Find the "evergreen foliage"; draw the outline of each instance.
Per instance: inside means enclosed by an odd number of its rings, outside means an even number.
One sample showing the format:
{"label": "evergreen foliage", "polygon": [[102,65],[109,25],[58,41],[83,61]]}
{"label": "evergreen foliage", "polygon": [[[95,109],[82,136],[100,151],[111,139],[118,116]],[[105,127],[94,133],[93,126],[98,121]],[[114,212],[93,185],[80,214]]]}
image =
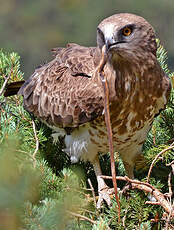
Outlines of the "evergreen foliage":
{"label": "evergreen foliage", "polygon": [[[7,98],[0,96],[0,117],[1,121],[0,134],[0,229],[6,230],[25,229],[29,230],[80,229],[104,230],[113,229],[163,229],[166,224],[166,220],[164,217],[164,211],[161,206],[144,204],[148,196],[142,191],[132,190],[126,195],[120,195],[121,211],[121,222],[118,224],[116,202],[113,198],[113,206],[109,209],[104,206],[100,213],[95,207],[92,194],[86,179],[90,178],[95,189],[96,187],[96,181],[93,170],[90,164],[81,163],[72,166],[67,156],[60,150],[63,145],[61,140],[58,144],[54,144],[51,136],[51,130],[34,118],[22,108],[22,98],[18,96]],[[140,180],[144,181],[147,175],[148,169],[156,155],[162,150],[170,145],[174,140],[174,91],[172,90],[170,100],[166,108],[155,120],[152,128],[144,145],[144,154],[146,167],[143,166],[143,170],[136,171],[136,177]],[[174,160],[174,150],[169,150],[156,163],[152,171],[152,175],[150,180],[151,184],[160,189],[164,193],[168,193],[168,176],[171,171],[171,166],[166,165]],[[23,74],[20,70],[20,57],[15,53],[10,53],[0,50],[0,86],[2,87],[5,78],[10,74],[11,76],[10,81],[16,81],[23,79]],[[158,46],[158,59],[165,72],[172,78],[172,74],[168,69],[166,62],[167,53],[157,40]],[[110,175],[110,160],[108,154],[101,158],[102,169],[104,174]],[[116,163],[119,164],[118,171],[118,175],[124,175],[124,168],[121,160],[116,157]],[[33,125],[33,120],[36,127],[36,134],[39,141],[39,148],[37,152],[36,149],[37,142]],[[124,183],[119,182],[119,186],[123,187]],[[172,178],[172,187],[174,187],[174,178]],[[174,221],[168,224],[174,226]]]}

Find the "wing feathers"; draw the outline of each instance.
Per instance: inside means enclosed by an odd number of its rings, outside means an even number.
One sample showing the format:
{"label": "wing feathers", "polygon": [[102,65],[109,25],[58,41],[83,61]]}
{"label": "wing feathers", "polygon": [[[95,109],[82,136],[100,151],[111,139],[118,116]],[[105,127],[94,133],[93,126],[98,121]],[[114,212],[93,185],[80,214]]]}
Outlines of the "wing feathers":
{"label": "wing feathers", "polygon": [[97,60],[99,50],[96,48],[88,48],[73,44],[68,44],[66,48],[55,48],[53,51],[56,56],[54,60],[38,69],[31,76],[20,89],[19,94],[24,95],[24,105],[27,110],[34,113],[37,116],[51,125],[66,127],[74,127],[94,119],[98,116],[102,114],[103,108],[103,92],[100,85],[96,84],[91,77],[95,71]]}

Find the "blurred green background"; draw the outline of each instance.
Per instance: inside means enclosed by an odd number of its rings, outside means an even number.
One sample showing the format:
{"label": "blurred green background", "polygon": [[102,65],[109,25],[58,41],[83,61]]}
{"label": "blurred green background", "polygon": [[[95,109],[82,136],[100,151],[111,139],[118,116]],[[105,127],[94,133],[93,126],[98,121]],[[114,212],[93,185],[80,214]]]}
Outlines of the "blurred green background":
{"label": "blurred green background", "polygon": [[0,0],[0,47],[5,49],[5,50],[18,52],[21,57],[22,66],[21,67],[25,74],[25,78],[29,77],[36,67],[52,59],[50,51],[52,47],[63,46],[68,42],[75,42],[87,46],[96,46],[96,28],[99,22],[104,18],[113,14],[121,12],[128,12],[137,14],[144,17],[152,24],[156,31],[157,35],[168,52],[168,63],[171,70],[174,70],[174,0]]}

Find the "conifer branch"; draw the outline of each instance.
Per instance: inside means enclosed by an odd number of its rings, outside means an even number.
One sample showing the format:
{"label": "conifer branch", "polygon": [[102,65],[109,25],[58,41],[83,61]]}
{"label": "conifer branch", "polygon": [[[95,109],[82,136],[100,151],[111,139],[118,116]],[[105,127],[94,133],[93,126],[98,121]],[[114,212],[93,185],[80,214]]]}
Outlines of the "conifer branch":
{"label": "conifer branch", "polygon": [[154,165],[158,158],[160,158],[160,156],[164,154],[166,152],[174,148],[174,141],[170,146],[165,149],[164,149],[158,154],[156,156],[152,162],[148,172],[147,180],[147,184],[149,181],[150,175],[152,171],[152,169]]}

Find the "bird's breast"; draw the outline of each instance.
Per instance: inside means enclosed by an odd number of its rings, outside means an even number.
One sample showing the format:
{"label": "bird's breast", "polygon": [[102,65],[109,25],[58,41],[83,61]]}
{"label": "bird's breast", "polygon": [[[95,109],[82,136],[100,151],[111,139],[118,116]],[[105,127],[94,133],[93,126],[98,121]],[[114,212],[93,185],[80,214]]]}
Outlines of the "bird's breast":
{"label": "bird's breast", "polygon": [[[124,100],[121,99],[111,103],[110,110],[110,116],[112,128],[113,135],[113,139],[116,150],[123,152],[131,146],[142,146],[146,138],[148,132],[154,119],[154,116],[158,113],[160,109],[164,108],[166,101],[165,94],[158,98],[159,97],[152,96],[152,94],[144,94],[140,92],[135,90],[132,95],[128,94],[124,98]],[[104,116],[101,116],[90,124],[91,129],[89,130],[92,142],[99,146],[99,151],[108,151],[108,143],[106,125],[105,126]]]}

